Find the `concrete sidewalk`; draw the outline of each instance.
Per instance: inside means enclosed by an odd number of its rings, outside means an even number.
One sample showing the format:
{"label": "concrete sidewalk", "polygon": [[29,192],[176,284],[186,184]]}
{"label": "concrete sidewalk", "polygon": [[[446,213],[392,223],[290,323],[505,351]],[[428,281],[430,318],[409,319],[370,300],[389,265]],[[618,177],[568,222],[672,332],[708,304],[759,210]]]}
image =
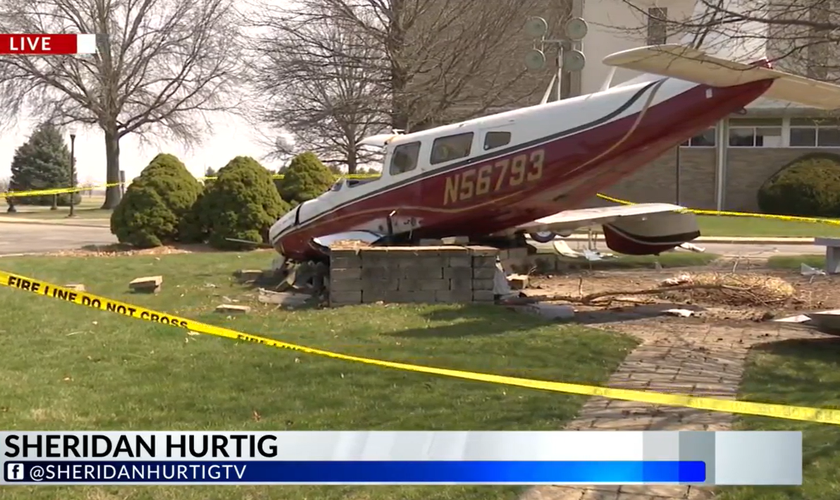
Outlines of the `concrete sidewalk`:
{"label": "concrete sidewalk", "polygon": [[[785,244],[803,244],[814,245],[814,237],[738,237],[702,236],[692,241],[692,243],[711,243],[754,244],[772,244],[776,243]],[[587,241],[589,237],[585,234],[574,234],[563,239],[567,241]],[[604,238],[603,234],[595,234],[595,240],[599,242],[603,242]]]}
{"label": "concrete sidewalk", "polygon": [[35,224],[61,226],[92,227],[99,228],[110,228],[110,219],[95,219],[73,218],[45,219],[29,218],[25,218],[14,216],[0,216],[0,224],[6,223],[17,224]]}

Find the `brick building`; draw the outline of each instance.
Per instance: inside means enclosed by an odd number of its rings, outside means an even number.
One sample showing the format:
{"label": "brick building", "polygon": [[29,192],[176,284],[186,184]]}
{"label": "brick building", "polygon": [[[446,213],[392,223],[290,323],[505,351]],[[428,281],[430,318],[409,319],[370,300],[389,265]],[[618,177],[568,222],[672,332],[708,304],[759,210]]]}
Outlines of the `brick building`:
{"label": "brick building", "polygon": [[[762,99],[749,106],[744,114],[730,116],[709,130],[663,156],[621,183],[606,190],[605,194],[636,202],[674,202],[693,208],[739,211],[757,211],[757,190],[773,174],[795,159],[815,151],[840,153],[840,121],[827,120],[822,112],[786,103]],[[597,92],[609,77],[613,86],[639,74],[630,70],[610,68],[600,62],[609,54],[639,46],[667,43],[683,43],[686,35],[675,32],[674,22],[696,15],[704,5],[698,0],[634,0],[632,8],[626,0],[523,0],[519,14],[523,24],[530,15],[542,16],[549,22],[550,38],[558,38],[569,16],[582,17],[589,23],[589,30],[581,46],[588,62],[581,72],[565,75],[562,95],[570,96]],[[734,44],[723,37],[707,37],[703,50],[724,57],[753,62],[762,57],[773,59],[791,50],[782,42],[791,36],[768,36],[766,26],[752,25],[740,29],[757,31],[755,38]],[[518,79],[506,94],[509,101],[487,110],[484,114],[538,103],[551,77],[553,52],[547,52],[548,63],[545,69]],[[494,69],[513,76],[524,67],[524,55],[534,44],[512,23],[506,35],[510,49]],[[804,63],[789,56],[775,65],[782,69],[820,79],[828,78],[824,66]],[[809,42],[810,47],[803,55],[812,61],[832,56],[833,49]],[[454,108],[453,116],[441,117],[443,123],[458,121],[470,114]],[[610,204],[599,199],[592,199],[591,205]],[[723,0],[732,3],[740,0]]]}
{"label": "brick building", "polygon": [[[795,159],[815,151],[840,153],[840,121],[827,118],[821,111],[761,98],[748,107],[745,114],[730,116],[705,133],[692,139],[607,191],[608,195],[637,202],[674,202],[694,208],[739,211],[757,211],[757,190],[765,180]],[[668,35],[667,20],[678,21],[694,14],[700,3],[693,0],[638,0],[634,10],[623,0],[575,0],[581,2],[576,8],[590,24],[590,30],[585,39],[584,51],[587,57],[587,66],[582,72],[579,91],[584,94],[597,91],[608,77],[610,69],[599,62],[608,54],[639,46],[666,43],[681,43],[683,34]],[[737,45],[721,38],[706,40],[704,49],[714,54],[745,60],[755,60],[765,56],[772,60],[789,50],[783,45],[796,36],[801,44],[805,34],[771,36],[766,31]],[[777,68],[819,79],[829,78],[825,71],[827,60],[821,65],[813,62],[833,56],[831,49],[812,43],[810,49],[799,58],[788,57],[776,63]],[[613,84],[628,80],[638,73],[621,69],[613,77]],[[752,25],[740,29],[767,30],[766,26]],[[593,200],[593,204],[605,204],[599,200]]]}

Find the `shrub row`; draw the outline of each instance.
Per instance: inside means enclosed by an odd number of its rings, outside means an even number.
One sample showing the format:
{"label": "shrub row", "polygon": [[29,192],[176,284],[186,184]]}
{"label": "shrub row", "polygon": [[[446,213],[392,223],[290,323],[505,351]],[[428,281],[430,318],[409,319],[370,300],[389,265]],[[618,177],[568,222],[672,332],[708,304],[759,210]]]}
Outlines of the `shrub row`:
{"label": "shrub row", "polygon": [[804,155],[783,167],[762,185],[758,193],[758,204],[762,212],[769,214],[832,218],[840,218],[840,155],[818,152]]}
{"label": "shrub row", "polygon": [[122,242],[140,248],[147,248],[176,243],[207,243],[218,249],[234,250],[251,247],[246,243],[229,241],[233,239],[257,243],[268,243],[268,230],[273,223],[293,206],[315,197],[327,190],[335,180],[328,168],[312,153],[304,153],[297,156],[284,172],[284,178],[274,182],[271,172],[251,157],[237,156],[218,171],[216,179],[203,185],[193,176],[179,159],[170,154],[158,154],[128,187],[123,198],[112,214],[110,224],[112,233]]}

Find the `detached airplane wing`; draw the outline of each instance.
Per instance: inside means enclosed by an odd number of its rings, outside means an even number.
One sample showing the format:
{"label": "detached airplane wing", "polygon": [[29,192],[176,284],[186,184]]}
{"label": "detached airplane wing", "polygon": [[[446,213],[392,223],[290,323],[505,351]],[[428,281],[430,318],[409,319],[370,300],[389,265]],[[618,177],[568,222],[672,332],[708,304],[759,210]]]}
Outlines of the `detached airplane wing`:
{"label": "detached airplane wing", "polygon": [[[523,230],[531,234],[533,238],[538,233],[568,234],[577,229],[598,225],[602,226],[607,246],[615,252],[633,255],[651,255],[675,248],[700,236],[695,215],[679,205],[663,203],[644,203],[640,204],[570,210],[559,213],[517,226],[516,230]],[[543,238],[536,237],[537,242]]]}
{"label": "detached airplane wing", "polygon": [[664,76],[715,87],[728,87],[761,80],[775,80],[763,97],[821,109],[833,110],[840,107],[840,86],[753,64],[747,64],[724,59],[710,55],[700,50],[676,44],[663,44],[631,49],[611,54],[603,59],[604,64],[611,66]]}
{"label": "detached airplane wing", "polygon": [[585,227],[600,225],[613,222],[623,218],[628,218],[643,221],[648,215],[682,211],[686,208],[677,205],[662,203],[644,203],[639,204],[568,210],[521,225],[516,228],[530,232],[553,232],[561,234]]}

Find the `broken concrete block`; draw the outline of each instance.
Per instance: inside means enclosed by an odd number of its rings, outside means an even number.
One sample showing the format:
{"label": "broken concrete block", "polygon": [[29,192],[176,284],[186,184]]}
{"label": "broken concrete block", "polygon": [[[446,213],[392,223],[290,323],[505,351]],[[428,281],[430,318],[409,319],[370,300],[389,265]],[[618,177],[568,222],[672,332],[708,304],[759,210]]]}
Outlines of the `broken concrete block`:
{"label": "broken concrete block", "polygon": [[240,283],[255,281],[263,277],[263,270],[241,269],[242,270],[237,270],[234,274]]}
{"label": "broken concrete block", "polygon": [[473,279],[487,279],[492,280],[495,275],[497,270],[494,265],[494,267],[474,267],[472,275]]}
{"label": "broken concrete block", "polygon": [[83,292],[87,291],[86,290],[85,285],[81,284],[65,284],[64,287],[73,290]]}
{"label": "broken concrete block", "polygon": [[484,268],[489,267],[494,268],[497,260],[495,256],[474,256],[472,259],[472,266],[474,269],[479,268]]}
{"label": "broken concrete block", "polygon": [[362,303],[362,291],[349,291],[341,292],[331,291],[329,295],[329,303],[330,307],[333,307],[345,305],[353,305]]}
{"label": "broken concrete block", "polygon": [[494,247],[486,246],[480,246],[476,245],[474,246],[468,246],[469,253],[474,257],[492,257],[495,263],[495,258],[499,253],[499,249]]}
{"label": "broken concrete block", "polygon": [[361,267],[344,268],[340,268],[333,266],[329,271],[329,275],[331,280],[346,279],[361,279],[362,275],[362,271]]}
{"label": "broken concrete block", "polygon": [[132,291],[137,292],[155,293],[159,291],[161,287],[163,279],[162,276],[152,276],[148,277],[142,277],[134,279],[129,283],[129,287]]}
{"label": "broken concrete block", "polygon": [[246,314],[250,312],[251,308],[248,306],[229,304],[223,304],[216,307],[215,312],[227,312],[242,313]]}
{"label": "broken concrete block", "polygon": [[472,291],[454,291],[450,290],[448,291],[435,291],[435,301],[439,303],[468,303],[472,302]]}
{"label": "broken concrete block", "polygon": [[442,238],[441,240],[444,245],[467,245],[469,242],[469,237],[463,236],[457,236],[455,237],[450,237]]}
{"label": "broken concrete block", "polygon": [[528,275],[517,274],[513,274],[507,277],[507,281],[509,285],[512,290],[522,290],[528,287],[529,279]]}
{"label": "broken concrete block", "polygon": [[568,305],[540,303],[530,305],[530,310],[534,313],[539,315],[547,319],[570,319],[574,317],[575,311],[573,307]]}
{"label": "broken concrete block", "polygon": [[490,303],[495,302],[495,295],[492,289],[490,290],[473,290],[473,302]]}
{"label": "broken concrete block", "polygon": [[495,280],[493,279],[472,279],[472,287],[473,291],[484,291],[488,290],[492,291],[494,290]]}
{"label": "broken concrete block", "polygon": [[259,302],[264,303],[274,304],[291,307],[296,307],[304,305],[311,297],[311,295],[299,293],[277,292],[263,289],[259,289],[259,293],[258,298]]}

